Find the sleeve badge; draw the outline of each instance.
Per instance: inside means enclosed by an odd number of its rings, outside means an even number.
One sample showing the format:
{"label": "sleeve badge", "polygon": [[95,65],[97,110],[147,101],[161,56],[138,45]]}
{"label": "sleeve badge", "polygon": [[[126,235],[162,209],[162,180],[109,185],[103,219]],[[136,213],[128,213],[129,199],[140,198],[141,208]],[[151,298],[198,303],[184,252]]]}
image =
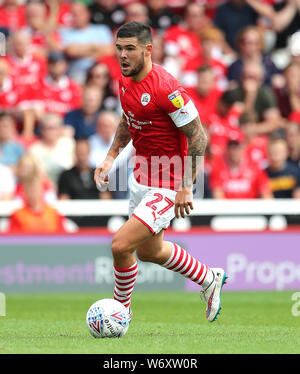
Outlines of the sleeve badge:
{"label": "sleeve badge", "polygon": [[177,90],[169,95],[168,94],[168,98],[176,108],[182,108],[184,105],[184,100],[179,90]]}

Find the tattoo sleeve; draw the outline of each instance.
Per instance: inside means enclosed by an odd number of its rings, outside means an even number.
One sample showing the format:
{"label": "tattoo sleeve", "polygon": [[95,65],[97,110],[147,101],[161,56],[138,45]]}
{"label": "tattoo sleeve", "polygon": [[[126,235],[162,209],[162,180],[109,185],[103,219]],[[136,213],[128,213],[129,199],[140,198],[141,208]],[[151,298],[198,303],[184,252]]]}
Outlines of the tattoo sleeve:
{"label": "tattoo sleeve", "polygon": [[178,129],[187,137],[188,145],[188,156],[185,165],[184,177],[182,183],[183,187],[184,186],[190,187],[193,183],[202,165],[206,147],[207,143],[207,136],[205,131],[201,123],[199,116],[197,116],[194,120]]}
{"label": "tattoo sleeve", "polygon": [[123,115],[118,126],[113,142],[108,152],[108,156],[110,156],[114,158],[116,158],[122,149],[125,148],[131,139],[131,135],[128,126],[126,117]]}

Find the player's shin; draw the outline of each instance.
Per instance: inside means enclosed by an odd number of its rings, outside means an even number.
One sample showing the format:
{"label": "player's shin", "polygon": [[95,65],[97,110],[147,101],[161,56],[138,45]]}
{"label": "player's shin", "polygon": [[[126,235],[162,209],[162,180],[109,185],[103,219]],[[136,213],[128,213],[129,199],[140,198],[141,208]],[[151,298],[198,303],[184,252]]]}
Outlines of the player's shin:
{"label": "player's shin", "polygon": [[162,266],[168,269],[179,273],[185,277],[200,285],[204,288],[206,288],[213,282],[214,278],[214,274],[207,265],[203,264],[196,259],[192,256],[185,250],[175,243],[171,243],[172,245],[172,250],[169,258]]}
{"label": "player's shin", "polygon": [[137,263],[135,260],[134,264],[128,267],[122,267],[124,268],[114,266],[114,278],[115,282],[114,295],[114,299],[120,302],[129,310],[131,302],[131,295],[133,291],[138,271]]}

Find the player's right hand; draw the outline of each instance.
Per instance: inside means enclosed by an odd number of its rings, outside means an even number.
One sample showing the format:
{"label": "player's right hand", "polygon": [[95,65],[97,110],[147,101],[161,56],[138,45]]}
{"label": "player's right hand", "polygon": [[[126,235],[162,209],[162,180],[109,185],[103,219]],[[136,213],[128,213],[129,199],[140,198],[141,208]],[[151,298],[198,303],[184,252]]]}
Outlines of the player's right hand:
{"label": "player's right hand", "polygon": [[179,217],[185,218],[186,214],[189,215],[190,213],[190,209],[192,210],[194,209],[193,202],[193,192],[192,187],[182,187],[181,190],[177,191],[175,198],[175,205],[174,209],[176,218],[181,218]]}
{"label": "player's right hand", "polygon": [[98,189],[100,190],[103,185],[107,185],[109,183],[108,178],[108,174],[112,167],[113,161],[108,160],[104,160],[95,170],[94,175],[94,180]]}

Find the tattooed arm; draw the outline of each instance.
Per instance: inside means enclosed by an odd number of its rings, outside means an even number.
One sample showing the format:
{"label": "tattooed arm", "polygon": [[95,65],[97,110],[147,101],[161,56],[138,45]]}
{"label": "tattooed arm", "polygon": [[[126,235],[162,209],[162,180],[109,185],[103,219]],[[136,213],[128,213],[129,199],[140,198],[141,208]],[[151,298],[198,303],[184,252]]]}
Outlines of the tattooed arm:
{"label": "tattooed arm", "polygon": [[199,159],[204,156],[207,143],[207,137],[204,129],[198,116],[195,119],[186,125],[179,128],[182,133],[187,137],[188,145],[188,162],[185,172],[183,182],[183,186],[190,187],[194,182],[198,172],[197,166]]}
{"label": "tattooed arm", "polygon": [[125,148],[131,139],[131,135],[129,130],[128,127],[127,120],[124,114],[123,114],[118,127],[112,144],[108,152],[107,157],[111,157],[115,159],[123,148]]}
{"label": "tattooed arm", "polygon": [[199,162],[204,155],[207,143],[207,137],[204,129],[202,126],[199,116],[198,115],[195,119],[186,125],[179,128],[182,133],[187,137],[188,145],[188,153],[187,162],[185,166],[184,176],[182,181],[182,185],[181,189],[177,192],[175,200],[175,214],[176,218],[185,217],[185,213],[188,214],[190,213],[190,208],[193,209],[193,183],[199,171],[199,167],[201,166],[201,162]]}
{"label": "tattooed arm", "polygon": [[123,114],[118,127],[112,144],[109,150],[105,159],[96,169],[94,175],[94,180],[98,188],[105,184],[108,184],[108,174],[112,167],[114,161],[122,149],[124,149],[131,139],[131,135],[128,127],[126,118]]}

